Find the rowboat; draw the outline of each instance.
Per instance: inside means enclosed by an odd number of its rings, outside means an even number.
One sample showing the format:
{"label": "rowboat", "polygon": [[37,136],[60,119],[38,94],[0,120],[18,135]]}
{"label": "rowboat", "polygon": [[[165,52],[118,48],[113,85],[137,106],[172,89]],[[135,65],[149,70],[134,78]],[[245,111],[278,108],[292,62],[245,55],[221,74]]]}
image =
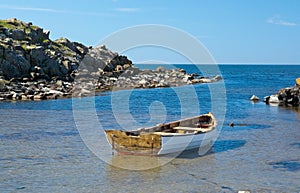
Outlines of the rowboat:
{"label": "rowboat", "polygon": [[184,151],[185,150],[189,150],[201,147],[206,147],[212,144],[214,135],[212,131],[216,130],[217,122],[212,112],[207,114],[200,115],[193,117],[184,119],[167,123],[159,124],[155,126],[146,128],[142,128],[135,130],[130,131],[118,130],[105,130],[107,140],[111,146],[113,151],[123,154],[148,155],[161,155]]}

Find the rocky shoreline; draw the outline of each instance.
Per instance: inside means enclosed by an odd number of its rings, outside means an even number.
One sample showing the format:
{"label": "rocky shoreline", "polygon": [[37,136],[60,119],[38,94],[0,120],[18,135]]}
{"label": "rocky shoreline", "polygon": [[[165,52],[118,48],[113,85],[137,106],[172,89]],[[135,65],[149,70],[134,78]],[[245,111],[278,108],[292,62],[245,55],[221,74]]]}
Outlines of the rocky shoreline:
{"label": "rocky shoreline", "polygon": [[296,83],[294,86],[280,89],[278,92],[278,93],[268,96],[265,97],[264,102],[268,104],[276,104],[281,106],[292,107],[298,107],[300,104],[300,78],[296,79]]}
{"label": "rocky shoreline", "polygon": [[129,89],[175,87],[191,84],[208,83],[216,82],[222,79],[220,76],[208,77],[201,77],[196,74],[187,74],[183,69],[176,69],[168,70],[162,67],[160,67],[155,70],[140,70],[136,68],[127,70],[119,76],[113,75],[108,76],[106,72],[101,76],[94,76],[88,73],[88,77],[84,76],[76,78],[74,82],[70,82],[59,80],[49,82],[44,80],[32,81],[14,81],[16,80],[9,81],[0,79],[0,101],[19,101],[55,99],[73,97],[79,97],[95,95],[96,92]]}
{"label": "rocky shoreline", "polygon": [[104,46],[93,47],[89,47],[77,42],[72,42],[65,38],[61,38],[57,40],[51,40],[49,37],[50,32],[32,24],[31,22],[27,23],[13,18],[12,19],[0,20],[0,101],[18,101],[54,99],[70,97],[77,97],[93,95],[95,92],[125,89],[142,88],[175,87],[190,84],[209,83],[218,81],[222,79],[220,76],[210,77],[201,77],[197,74],[188,74],[182,69],[174,69],[170,70],[160,67],[155,70],[141,70],[135,67],[131,60],[126,57],[111,51]]}

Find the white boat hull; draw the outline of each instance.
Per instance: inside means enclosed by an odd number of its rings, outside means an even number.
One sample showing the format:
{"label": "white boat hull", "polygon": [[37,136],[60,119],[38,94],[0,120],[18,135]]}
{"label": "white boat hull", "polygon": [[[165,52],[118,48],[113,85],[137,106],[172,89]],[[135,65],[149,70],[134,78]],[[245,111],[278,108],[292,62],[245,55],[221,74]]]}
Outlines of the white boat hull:
{"label": "white boat hull", "polygon": [[206,133],[194,135],[178,136],[163,136],[162,139],[162,146],[160,150],[157,154],[157,155],[161,155],[175,153],[198,148],[200,151],[200,148],[210,146],[212,145],[217,136],[216,130],[212,130],[212,131]]}

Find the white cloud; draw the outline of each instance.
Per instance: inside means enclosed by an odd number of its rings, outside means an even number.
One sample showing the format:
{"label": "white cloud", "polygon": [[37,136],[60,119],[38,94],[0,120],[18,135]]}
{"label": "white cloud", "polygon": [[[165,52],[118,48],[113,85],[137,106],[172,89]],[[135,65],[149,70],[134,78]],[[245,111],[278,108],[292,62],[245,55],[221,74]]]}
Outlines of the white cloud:
{"label": "white cloud", "polygon": [[122,7],[124,8],[118,8],[114,9],[115,11],[124,12],[136,12],[140,10],[139,8],[128,8]]}
{"label": "white cloud", "polygon": [[58,10],[45,8],[29,7],[19,7],[11,6],[1,5],[0,8],[5,9],[16,10],[31,11],[46,12],[61,13],[65,13],[68,11],[62,10]]}
{"label": "white cloud", "polygon": [[297,26],[297,24],[295,23],[284,20],[280,17],[280,16],[276,15],[272,17],[267,20],[268,23],[273,24],[287,26]]}
{"label": "white cloud", "polygon": [[64,10],[52,9],[36,7],[20,7],[4,5],[0,5],[0,9],[7,9],[11,10],[28,11],[42,12],[55,13],[71,14],[84,15],[101,16],[114,16],[114,15],[110,13],[88,12],[82,12],[74,11]]}

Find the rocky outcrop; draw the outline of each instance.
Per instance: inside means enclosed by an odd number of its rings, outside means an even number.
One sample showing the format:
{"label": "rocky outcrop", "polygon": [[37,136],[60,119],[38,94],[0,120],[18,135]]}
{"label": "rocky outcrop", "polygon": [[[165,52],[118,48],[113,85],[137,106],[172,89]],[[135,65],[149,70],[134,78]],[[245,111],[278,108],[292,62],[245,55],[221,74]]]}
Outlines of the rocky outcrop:
{"label": "rocky outcrop", "polygon": [[107,76],[107,73],[100,77],[97,85],[97,89],[104,90],[108,90],[109,87],[115,90],[123,89],[142,88],[148,88],[171,87],[175,87],[190,84],[203,83],[220,81],[221,77],[220,76],[212,77],[201,77],[196,74],[188,74],[182,69],[175,69],[169,70],[159,66],[156,70],[144,70],[140,71],[139,69],[135,68],[128,68],[121,74],[117,77],[111,76]]}
{"label": "rocky outcrop", "polygon": [[280,89],[277,94],[271,95],[272,96],[267,96],[265,97],[265,101],[267,104],[270,103],[274,103],[285,106],[292,106],[296,107],[299,106],[300,102],[300,86],[297,81],[299,79],[296,79],[296,85],[291,87]]}
{"label": "rocky outcrop", "polygon": [[61,39],[53,41],[49,39],[49,31],[46,31],[41,28],[34,26],[30,23],[26,23],[15,19],[0,20],[0,53],[1,51],[0,60],[0,75],[5,79],[12,79],[12,78],[20,80],[24,79],[37,80],[43,79],[49,81],[59,79],[69,81],[73,80],[70,76],[72,70],[77,68],[79,62],[84,56],[88,52],[88,48],[81,44],[71,42],[66,39]]}
{"label": "rocky outcrop", "polygon": [[[47,96],[53,94],[53,89],[57,82],[62,82],[69,87],[71,86],[76,76],[82,74],[86,71],[90,74],[101,74],[105,72],[120,73],[125,69],[133,66],[132,62],[125,56],[121,56],[116,53],[109,50],[104,46],[100,46],[95,48],[87,47],[80,43],[72,42],[65,38],[61,38],[57,40],[52,41],[49,37],[50,32],[43,29],[37,26],[13,18],[6,20],[0,20],[0,90],[1,94],[0,99],[3,100],[32,98],[30,93],[35,93],[35,95],[40,95]],[[70,89],[68,88],[58,87],[56,95],[64,96],[69,95]],[[49,88],[51,92],[48,92]],[[24,95],[26,97],[20,97]]]}
{"label": "rocky outcrop", "polygon": [[106,48],[106,46],[102,45],[95,48],[92,48],[88,50],[88,52],[80,62],[80,66],[79,71],[87,70],[92,73],[97,72],[101,73],[104,72],[108,72],[121,73],[126,69],[132,67],[133,67],[132,61],[127,58],[126,56],[122,56],[118,55],[118,53],[112,51]]}
{"label": "rocky outcrop", "polygon": [[142,70],[135,68],[131,60],[126,57],[107,49],[104,45],[93,48],[89,47],[77,42],[73,42],[65,38],[61,38],[56,40],[51,40],[49,37],[50,32],[43,29],[30,23],[23,22],[13,18],[14,19],[0,20],[0,100],[32,100],[53,99],[72,96],[84,96],[93,94],[96,89],[96,91],[117,89],[140,88],[151,88],[177,86],[188,84],[207,83],[213,82],[221,80],[221,76],[211,77],[200,77],[196,74],[187,74],[184,70],[180,69],[168,70],[162,67],[155,70]]}
{"label": "rocky outcrop", "polygon": [[[39,27],[34,26],[30,23],[26,23],[15,19],[9,19],[7,20],[0,20],[0,76],[8,80],[13,78],[21,80],[25,78],[27,80],[41,80],[39,79],[50,81],[60,79],[71,83],[74,79],[74,74],[78,69],[80,64],[82,63],[81,70],[86,69],[91,72],[98,71],[99,68],[105,71],[114,72],[118,66],[123,67],[125,63],[129,68],[133,63],[124,56],[119,56],[118,54],[108,50],[104,45],[96,48],[87,47],[82,44],[76,42],[72,42],[65,38],[61,38],[53,41],[49,38],[49,31],[46,31]],[[124,68],[118,68],[119,70]]]}

